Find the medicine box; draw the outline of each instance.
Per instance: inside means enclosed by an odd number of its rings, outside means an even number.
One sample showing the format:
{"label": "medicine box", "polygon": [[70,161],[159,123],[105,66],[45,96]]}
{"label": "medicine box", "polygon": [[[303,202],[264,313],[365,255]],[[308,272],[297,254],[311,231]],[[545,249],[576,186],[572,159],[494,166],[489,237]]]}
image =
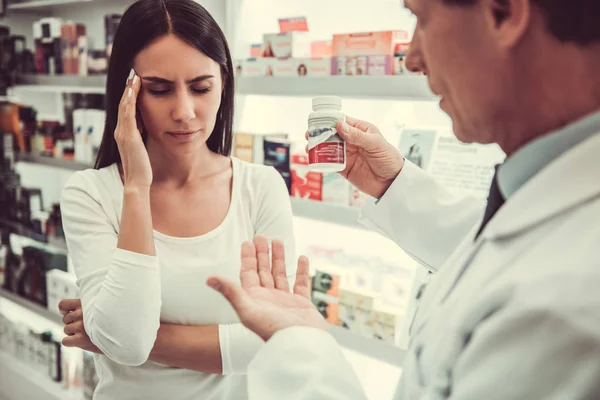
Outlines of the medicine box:
{"label": "medicine box", "polygon": [[246,161],[251,163],[264,164],[264,141],[267,139],[286,139],[288,134],[278,133],[262,133],[244,132],[234,133],[233,142],[233,156],[241,160]]}
{"label": "medicine box", "polygon": [[318,201],[322,201],[322,190],[323,174],[319,172],[310,171],[308,165],[308,155],[304,153],[305,154],[293,154],[291,161],[291,196],[304,199]]}
{"label": "medicine box", "polygon": [[332,69],[332,75],[392,75],[394,71],[393,61],[396,44],[408,41],[409,35],[407,31],[383,31],[379,32],[371,32],[344,34],[340,34],[334,35],[332,45],[333,50]]}
{"label": "medicine box", "polygon": [[296,58],[310,57],[311,53],[311,42],[308,32],[294,31],[275,34],[265,34],[263,37],[262,57],[287,58],[291,57]]}

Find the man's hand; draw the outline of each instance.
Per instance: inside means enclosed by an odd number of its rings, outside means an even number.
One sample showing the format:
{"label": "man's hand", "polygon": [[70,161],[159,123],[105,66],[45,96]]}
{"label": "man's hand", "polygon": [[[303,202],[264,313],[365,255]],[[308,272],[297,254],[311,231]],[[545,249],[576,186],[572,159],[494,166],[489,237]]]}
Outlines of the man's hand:
{"label": "man's hand", "polygon": [[253,242],[245,242],[242,247],[241,287],[235,283],[220,277],[210,277],[207,282],[209,286],[218,291],[230,302],[243,324],[267,342],[277,332],[286,328],[296,326],[307,326],[327,330],[329,326],[310,300],[309,277],[309,260],[305,257],[300,257],[298,261],[297,273],[293,293],[290,290],[286,273],[284,249],[283,243],[276,240],[272,242],[272,263],[269,257],[268,241],[263,237],[257,236]]}
{"label": "man's hand", "polygon": [[59,309],[63,317],[63,321],[65,325],[64,331],[67,336],[62,340],[62,344],[67,347],[77,347],[87,351],[99,354],[103,352],[95,346],[91,341],[85,330],[82,311],[81,302],[79,299],[64,299],[59,304]]}

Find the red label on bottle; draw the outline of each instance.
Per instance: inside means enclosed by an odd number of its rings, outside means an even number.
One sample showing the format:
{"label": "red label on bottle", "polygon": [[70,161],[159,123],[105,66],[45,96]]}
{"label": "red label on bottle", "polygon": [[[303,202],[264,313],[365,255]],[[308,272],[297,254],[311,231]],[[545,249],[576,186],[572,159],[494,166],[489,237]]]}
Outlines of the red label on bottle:
{"label": "red label on bottle", "polygon": [[345,155],[344,152],[344,142],[325,142],[320,144],[309,150],[309,163],[312,164],[332,163],[339,164],[343,164]]}

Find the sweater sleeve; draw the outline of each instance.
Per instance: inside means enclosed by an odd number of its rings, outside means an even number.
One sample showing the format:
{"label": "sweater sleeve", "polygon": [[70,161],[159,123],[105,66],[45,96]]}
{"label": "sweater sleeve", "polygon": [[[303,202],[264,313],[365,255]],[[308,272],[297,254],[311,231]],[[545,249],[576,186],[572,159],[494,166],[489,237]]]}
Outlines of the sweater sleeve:
{"label": "sweater sleeve", "polygon": [[107,217],[106,208],[98,189],[79,171],[71,177],[63,191],[61,201],[61,208],[64,230],[70,256],[73,262],[80,292],[85,328],[92,342],[109,358],[115,362],[125,365],[135,366],[143,364],[147,360],[155,341],[160,322],[161,298],[160,270],[157,257],[144,255],[117,248],[118,233]]}
{"label": "sweater sleeve", "polygon": [[[287,188],[282,178],[274,168],[261,167],[260,182],[255,182],[260,189],[257,193],[255,206],[256,210],[255,234],[264,236],[270,241],[277,239],[284,243],[287,275],[291,290],[295,282],[297,263],[292,211]],[[258,336],[239,323],[228,325],[220,325],[219,332],[223,370],[223,375],[234,374],[245,374],[249,364],[257,353],[264,345],[264,341]]]}

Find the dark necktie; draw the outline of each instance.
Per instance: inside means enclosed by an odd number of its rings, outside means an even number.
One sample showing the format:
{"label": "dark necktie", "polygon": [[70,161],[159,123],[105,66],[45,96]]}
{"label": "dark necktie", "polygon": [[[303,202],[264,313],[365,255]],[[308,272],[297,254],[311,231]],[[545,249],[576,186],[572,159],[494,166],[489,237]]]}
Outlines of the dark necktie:
{"label": "dark necktie", "polygon": [[490,191],[488,196],[488,200],[482,223],[475,237],[477,239],[487,224],[498,210],[504,203],[505,200],[500,192],[497,179],[498,173],[499,165],[495,165],[495,173],[491,183]]}

